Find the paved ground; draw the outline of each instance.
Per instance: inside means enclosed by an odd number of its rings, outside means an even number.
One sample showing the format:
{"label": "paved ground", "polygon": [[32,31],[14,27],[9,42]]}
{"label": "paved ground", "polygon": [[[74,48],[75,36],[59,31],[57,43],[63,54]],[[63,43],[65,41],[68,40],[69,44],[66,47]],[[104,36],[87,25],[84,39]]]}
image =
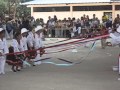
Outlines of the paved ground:
{"label": "paved ground", "polygon": [[[0,76],[0,90],[120,90],[120,81],[118,81],[118,78],[119,76],[117,72],[113,72],[112,70],[112,66],[117,64],[118,55],[120,50],[118,47],[110,48],[109,47],[104,50],[100,49],[99,44],[94,51],[94,52],[89,55],[89,57],[87,57],[85,61],[78,65],[67,67],[60,67],[48,64],[42,64],[38,66],[27,68],[23,69],[21,72],[15,73],[11,72],[9,66],[6,66],[6,73],[4,76]],[[48,61],[53,61],[57,63],[63,63],[62,61],[58,61],[57,58],[63,58],[68,60],[75,61],[79,60],[82,56],[85,56],[88,51],[88,49],[83,48],[79,48],[78,53],[73,53],[70,51],[65,52],[56,54],[49,55],[47,55],[42,58],[51,56],[54,57],[50,60]]]}

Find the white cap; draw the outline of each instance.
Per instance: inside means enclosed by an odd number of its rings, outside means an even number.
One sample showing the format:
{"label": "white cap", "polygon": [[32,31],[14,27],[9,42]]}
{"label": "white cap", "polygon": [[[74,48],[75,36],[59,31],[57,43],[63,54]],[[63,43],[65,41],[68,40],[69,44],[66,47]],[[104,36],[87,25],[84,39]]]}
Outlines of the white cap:
{"label": "white cap", "polygon": [[35,33],[36,32],[43,29],[43,27],[39,25],[39,27],[38,25],[35,29]]}
{"label": "white cap", "polygon": [[24,32],[28,32],[29,31],[25,28],[22,28],[21,30],[21,34],[26,33]]}
{"label": "white cap", "polygon": [[117,32],[119,32],[120,34],[120,26],[117,28]]}
{"label": "white cap", "polygon": [[5,29],[2,28],[0,28],[0,32],[1,32]]}

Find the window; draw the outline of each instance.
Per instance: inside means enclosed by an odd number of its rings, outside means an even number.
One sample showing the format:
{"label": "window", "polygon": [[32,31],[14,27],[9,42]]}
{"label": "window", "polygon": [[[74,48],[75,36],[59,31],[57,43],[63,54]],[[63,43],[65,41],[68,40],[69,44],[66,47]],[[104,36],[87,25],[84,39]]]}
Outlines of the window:
{"label": "window", "polygon": [[112,10],[112,5],[105,5],[107,6],[103,5],[105,6],[102,5],[100,6],[75,6],[73,7],[73,11],[95,11],[108,10]]}
{"label": "window", "polygon": [[120,5],[116,5],[115,8],[115,10],[120,10]]}
{"label": "window", "polygon": [[66,11],[70,11],[70,7],[69,6],[65,6],[63,7],[34,7],[33,10],[35,12],[57,12]]}

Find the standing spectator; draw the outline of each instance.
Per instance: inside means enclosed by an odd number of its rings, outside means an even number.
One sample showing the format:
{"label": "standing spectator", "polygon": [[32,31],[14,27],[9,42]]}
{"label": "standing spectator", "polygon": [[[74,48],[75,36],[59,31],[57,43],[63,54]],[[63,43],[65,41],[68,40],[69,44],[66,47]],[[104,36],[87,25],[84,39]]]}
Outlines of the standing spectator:
{"label": "standing spectator", "polygon": [[6,29],[9,35],[8,37],[12,39],[13,37],[13,30],[14,28],[11,21],[8,21],[6,25]]}
{"label": "standing spectator", "polygon": [[29,20],[27,18],[23,18],[22,27],[22,28],[26,28],[28,31],[30,28]]}
{"label": "standing spectator", "polygon": [[57,16],[55,14],[54,16],[54,20],[56,23],[57,19]]}
{"label": "standing spectator", "polygon": [[106,27],[108,30],[109,27],[112,28],[112,21],[111,21],[108,19],[106,23]]}
{"label": "standing spectator", "polygon": [[116,28],[118,27],[116,27],[119,23],[120,25],[120,15],[118,13],[117,16],[114,21],[113,27]]}
{"label": "standing spectator", "polygon": [[107,22],[108,18],[107,15],[104,14],[102,17],[102,22],[104,22],[102,23]]}
{"label": "standing spectator", "polygon": [[78,19],[76,24],[77,34],[81,34],[81,24],[79,19]]}
{"label": "standing spectator", "polygon": [[93,16],[92,20],[94,21],[96,18],[96,14],[93,14]]}
{"label": "standing spectator", "polygon": [[40,19],[40,25],[43,26],[44,26],[44,21],[41,17]]}
{"label": "standing spectator", "polygon": [[50,16],[48,17],[47,26],[48,35],[50,38],[52,33],[51,26],[51,17]]}
{"label": "standing spectator", "polygon": [[52,37],[50,36],[55,37],[55,22],[53,18],[52,20],[49,16],[49,19],[47,23],[49,35],[50,37]]}

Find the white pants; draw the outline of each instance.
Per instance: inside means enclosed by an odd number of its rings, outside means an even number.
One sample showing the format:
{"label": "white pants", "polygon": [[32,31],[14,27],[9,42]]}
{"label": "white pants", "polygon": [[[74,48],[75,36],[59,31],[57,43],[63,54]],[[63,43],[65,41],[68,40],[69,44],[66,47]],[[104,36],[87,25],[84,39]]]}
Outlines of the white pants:
{"label": "white pants", "polygon": [[34,65],[40,65],[41,63],[40,59],[41,61],[40,54],[37,54],[36,58],[34,60]]}
{"label": "white pants", "polygon": [[112,39],[111,43],[112,43],[113,46],[119,45],[120,44],[120,40]]}
{"label": "white pants", "polygon": [[5,36],[8,40],[10,37],[7,31],[5,29]]}
{"label": "white pants", "polygon": [[73,32],[76,32],[77,31],[76,27],[73,27]]}
{"label": "white pants", "polygon": [[13,40],[13,30],[12,30],[9,35],[11,40],[12,38]]}
{"label": "white pants", "polygon": [[59,38],[58,37],[60,36],[59,31],[57,28],[55,31],[55,37]]}
{"label": "white pants", "polygon": [[71,37],[74,37],[75,35],[73,31],[71,34]]}
{"label": "white pants", "polygon": [[0,74],[5,74],[5,63],[6,61],[4,56],[1,56],[0,59]]}
{"label": "white pants", "polygon": [[78,34],[82,33],[81,32],[81,27],[78,27]]}

